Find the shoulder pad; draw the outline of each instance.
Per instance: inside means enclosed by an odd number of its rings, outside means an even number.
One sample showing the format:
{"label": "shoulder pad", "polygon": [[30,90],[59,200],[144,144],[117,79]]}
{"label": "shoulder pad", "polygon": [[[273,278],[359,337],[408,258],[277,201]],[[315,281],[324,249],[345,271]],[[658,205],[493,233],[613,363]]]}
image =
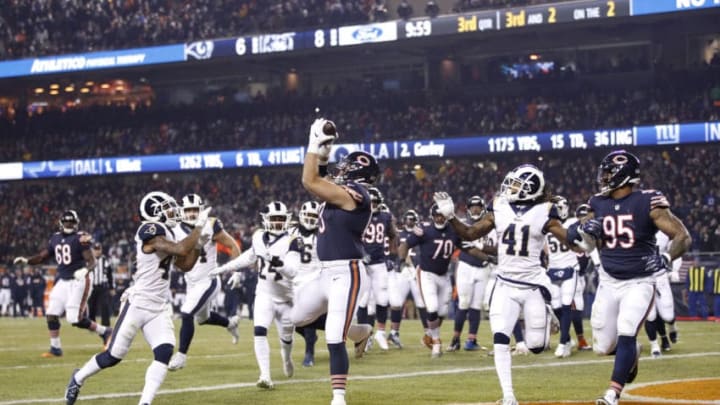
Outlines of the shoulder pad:
{"label": "shoulder pad", "polygon": [[157,236],[163,236],[167,234],[164,226],[160,224],[152,222],[148,222],[141,224],[137,232],[138,237],[141,241],[145,242]]}

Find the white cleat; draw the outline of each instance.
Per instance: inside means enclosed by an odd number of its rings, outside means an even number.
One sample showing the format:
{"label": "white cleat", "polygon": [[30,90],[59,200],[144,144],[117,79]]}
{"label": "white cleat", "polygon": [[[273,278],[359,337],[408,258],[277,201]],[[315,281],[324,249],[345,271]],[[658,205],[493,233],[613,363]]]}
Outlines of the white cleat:
{"label": "white cleat", "polygon": [[608,389],[604,395],[596,400],[595,403],[597,405],[617,405],[618,403],[618,396],[616,392],[614,390]]}
{"label": "white cleat", "polygon": [[437,358],[441,357],[443,353],[442,352],[441,343],[433,343],[432,347],[431,358]]}
{"label": "white cleat", "polygon": [[186,363],[187,355],[179,352],[176,352],[173,356],[168,364],[168,370],[171,371],[176,371],[185,367]]}
{"label": "white cleat", "polygon": [[285,376],[289,378],[293,377],[294,373],[294,364],[291,358],[288,359],[288,360],[283,363],[283,371]]}
{"label": "white cleat", "polygon": [[652,358],[660,358],[662,354],[660,346],[657,341],[650,342],[651,344],[651,354]]}
{"label": "white cleat", "polygon": [[369,337],[367,341],[364,349],[364,353],[369,353],[372,349],[374,345],[373,340],[373,339]]}
{"label": "white cleat", "polygon": [[271,390],[274,389],[274,385],[270,378],[262,378],[262,377],[257,381],[256,385],[259,389],[260,388]]}
{"label": "white cleat", "polygon": [[390,348],[389,347],[387,339],[384,330],[378,330],[375,334],[374,338],[381,350],[386,351]]}
{"label": "white cleat", "polygon": [[513,397],[509,397],[501,400],[499,400],[495,403],[498,405],[519,405],[517,400]]}
{"label": "white cleat", "polygon": [[230,318],[229,319],[229,323],[227,327],[228,332],[232,335],[232,344],[237,344],[239,339],[239,333],[238,329],[239,321],[239,317],[236,315]]}
{"label": "white cleat", "polygon": [[572,347],[570,343],[565,344],[559,343],[554,354],[557,358],[566,358],[571,356],[572,348]]}
{"label": "white cleat", "polygon": [[335,396],[331,402],[330,405],[346,405],[346,402],[344,396]]}
{"label": "white cleat", "polygon": [[529,350],[526,344],[522,341],[517,343],[511,354],[514,355],[528,355],[530,351]]}

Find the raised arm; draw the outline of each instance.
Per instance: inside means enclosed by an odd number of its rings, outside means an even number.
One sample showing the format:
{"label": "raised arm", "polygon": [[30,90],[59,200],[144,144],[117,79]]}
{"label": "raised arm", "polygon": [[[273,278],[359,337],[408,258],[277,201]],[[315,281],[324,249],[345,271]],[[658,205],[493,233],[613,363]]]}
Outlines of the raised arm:
{"label": "raised arm", "polygon": [[666,254],[670,255],[669,263],[682,256],[690,247],[692,242],[692,238],[683,223],[667,208],[655,208],[650,211],[650,216],[658,229],[667,235],[670,240],[670,245]]}

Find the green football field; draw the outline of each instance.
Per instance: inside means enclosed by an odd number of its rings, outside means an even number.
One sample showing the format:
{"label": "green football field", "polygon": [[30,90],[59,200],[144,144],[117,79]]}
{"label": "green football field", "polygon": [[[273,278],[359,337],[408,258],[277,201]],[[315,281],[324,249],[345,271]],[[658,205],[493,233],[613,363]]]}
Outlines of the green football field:
{"label": "green football field", "polygon": [[[322,333],[318,342],[315,368],[302,368],[304,342],[298,335],[293,356],[296,363],[295,377],[288,379],[282,373],[277,337],[274,327],[270,330],[272,371],[276,389],[268,391],[257,388],[258,371],[254,356],[251,320],[242,320],[240,343],[232,346],[230,336],[223,328],[209,326],[197,327],[186,368],[168,375],[154,404],[328,404],[331,400],[327,354]],[[443,404],[494,403],[501,395],[492,360],[485,351],[447,353],[439,359],[431,359],[429,350],[420,344],[421,330],[418,320],[405,320],[400,331],[405,348],[381,352],[376,347],[362,359],[355,360],[352,356],[347,398],[349,404]],[[101,349],[99,337],[63,324],[61,331],[64,354],[61,358],[45,359],[39,355],[49,347],[44,319],[16,319],[0,318],[0,404],[61,403],[65,386],[72,371]],[[649,357],[647,339],[643,334],[640,339],[644,346],[639,376],[624,398],[646,403],[720,404],[720,322],[679,322],[680,341],[659,359]],[[539,355],[513,357],[513,373],[516,395],[521,403],[590,403],[605,390],[612,368],[613,357],[600,357],[591,352],[576,352],[568,359],[555,359],[551,350]],[[137,404],[144,380],[145,370],[153,355],[140,334],[126,359],[115,367],[103,371],[86,382],[81,392],[79,403],[112,404]],[[487,347],[490,337],[487,321],[482,321],[479,342]],[[442,332],[445,344],[451,335],[452,322],[445,322]]]}

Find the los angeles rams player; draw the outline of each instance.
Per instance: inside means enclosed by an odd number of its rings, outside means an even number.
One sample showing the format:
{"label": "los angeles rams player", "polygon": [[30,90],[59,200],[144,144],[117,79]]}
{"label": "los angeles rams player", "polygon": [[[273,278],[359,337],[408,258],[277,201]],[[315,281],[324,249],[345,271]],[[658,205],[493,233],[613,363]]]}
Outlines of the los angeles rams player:
{"label": "los angeles rams player", "polygon": [[[658,190],[635,190],[634,186],[640,182],[640,161],[635,155],[623,150],[610,152],[600,163],[597,179],[600,192],[590,199],[591,211],[586,219],[586,230],[600,242],[600,257],[603,269],[592,310],[591,323],[593,330],[593,349],[600,354],[609,354],[615,351],[615,360],[609,388],[604,395],[596,400],[596,405],[613,405],[617,404],[624,385],[633,381],[637,374],[639,350],[637,346],[637,332],[653,303],[656,283],[654,273],[663,272],[670,268],[672,261],[682,256],[691,244],[691,238],[683,223],[670,212],[668,199]],[[657,251],[655,235],[659,229],[668,236],[671,242],[668,251],[659,255]]]}
{"label": "los angeles rams player", "polygon": [[358,323],[373,323],[368,321],[368,305],[371,293],[375,303],[375,311],[378,329],[375,335],[375,339],[382,350],[388,350],[388,343],[385,330],[388,312],[388,276],[387,255],[396,251],[396,242],[397,236],[392,215],[388,212],[382,212],[379,207],[383,202],[383,196],[379,189],[371,186],[368,190],[371,201],[372,215],[363,235],[363,242],[369,285],[368,292],[358,300]]}
{"label": "los angeles rams player", "polygon": [[[597,273],[600,266],[600,261],[597,249],[595,249],[590,252],[578,253],[578,261],[579,265],[578,278],[571,313],[572,324],[577,337],[577,346],[578,350],[585,351],[592,350],[592,346],[587,341],[584,336],[583,316],[584,310],[584,295],[587,284],[587,280],[592,278]],[[589,204],[580,204],[575,210],[575,218],[582,218],[586,216],[590,210]]]}
{"label": "los angeles rams player", "polygon": [[[659,357],[662,351],[667,351],[671,350],[670,340],[667,335],[667,331],[665,327],[666,321],[670,326],[670,336],[674,343],[677,339],[677,329],[675,325],[675,316],[673,295],[670,284],[672,280],[679,281],[679,270],[682,264],[682,256],[673,261],[670,269],[666,272],[656,272],[656,298],[652,308],[645,322],[645,328],[651,347],[651,355],[654,357]],[[658,230],[656,237],[658,249],[660,253],[667,253],[670,245],[668,237],[662,232]],[[657,338],[659,334],[661,340],[661,344],[658,343]]]}
{"label": "los angeles rams player", "polygon": [[200,233],[208,220],[210,208],[203,209],[198,216],[195,229],[185,238],[177,241],[172,229],[180,218],[180,212],[175,200],[164,192],[154,191],[144,196],[140,204],[140,215],[143,221],[135,234],[137,269],[133,276],[134,284],[120,298],[123,303],[110,341],[105,351],[94,356],[81,368],[74,371],[65,392],[66,404],[73,405],[77,399],[81,387],[88,378],[104,369],[118,364],[126,355],[138,331],[142,332],[154,355],[154,360],[146,370],[145,383],[139,404],[151,404],[167,373],[167,366],[172,354],[175,340],[168,274],[172,265],[182,271],[191,271],[199,255],[200,249],[212,235]]}
{"label": "los angeles rams player", "polygon": [[46,313],[47,325],[50,337],[50,349],[41,356],[47,358],[63,356],[60,337],[60,317],[64,312],[67,321],[74,327],[91,330],[100,335],[106,345],[112,333],[112,329],[98,324],[88,318],[86,312],[87,299],[91,293],[93,272],[87,270],[93,268],[95,260],[90,251],[91,237],[88,233],[79,230],[79,217],[73,209],[64,212],[59,221],[60,231],[56,232],[50,237],[47,246],[35,255],[28,258],[20,256],[14,259],[13,264],[26,264],[35,265],[45,262],[53,253],[57,266],[57,276],[49,297],[49,303]]}
{"label": "los angeles rams player", "polygon": [[[495,235],[491,233],[479,240],[462,242],[463,246],[472,250],[475,256],[465,251],[460,252],[455,276],[458,296],[458,310],[455,315],[454,322],[454,332],[452,341],[446,351],[455,351],[460,349],[460,338],[465,321],[469,319],[469,327],[468,336],[463,349],[470,351],[477,350],[481,348],[477,341],[477,332],[479,328],[481,317],[481,313],[486,285],[488,281],[491,263],[495,259],[489,256],[497,253]],[[479,196],[475,195],[466,200],[466,223],[469,225],[481,219],[486,210],[485,201]]]}
{"label": "los angeles rams player", "polygon": [[428,333],[424,337],[424,343],[432,349],[431,358],[439,358],[442,354],[440,332],[441,321],[447,314],[452,291],[452,287],[448,268],[453,252],[460,242],[458,235],[447,224],[447,220],[439,213],[437,205],[433,204],[430,210],[430,222],[423,224],[421,232],[411,234],[398,248],[398,257],[405,268],[409,265],[405,261],[411,248],[418,246],[420,259],[418,274],[420,289],[425,302],[428,314]]}
{"label": "los angeles rams player", "polygon": [[[476,240],[494,230],[498,236],[498,273],[490,304],[490,325],[493,333],[495,366],[503,393],[502,405],[517,405],[512,384],[510,344],[510,336],[522,309],[524,316],[525,331],[524,337],[527,347],[534,353],[541,353],[548,344],[548,325],[550,318],[546,303],[550,298],[548,277],[540,262],[540,257],[545,241],[545,234],[551,232],[561,243],[567,243],[567,233],[561,222],[556,209],[546,196],[544,174],[533,165],[522,165],[509,172],[502,183],[500,192],[488,207],[486,215],[470,226],[464,224],[456,218],[454,204],[450,196],[443,192],[435,193],[434,198],[439,207],[438,212],[450,220],[452,227],[464,240]],[[573,240],[579,237],[575,227]]]}
{"label": "los angeles rams player", "polygon": [[[571,309],[576,292],[579,265],[577,254],[551,234],[546,234],[546,244],[548,252],[548,269],[547,273],[551,281],[552,308],[560,322],[560,341],[554,354],[559,358],[565,358],[571,356],[572,348],[570,340]],[[574,217],[569,216],[569,204],[566,198],[561,196],[555,196],[550,200],[554,204],[562,224],[566,228],[578,220]]]}
{"label": "los angeles rams player", "polygon": [[[422,326],[426,333],[429,333],[427,323],[427,312],[425,305],[417,280],[417,273],[415,269],[419,264],[418,246],[409,250],[408,254],[404,261],[394,268],[394,271],[389,274],[389,302],[391,309],[391,331],[388,337],[389,341],[399,348],[403,347],[400,339],[399,330],[402,319],[403,308],[410,293],[419,314]],[[406,212],[403,216],[403,224],[402,228],[398,233],[398,242],[401,244],[407,241],[408,237],[414,233],[422,234],[422,230],[418,225],[420,218],[416,211],[411,209]]]}
{"label": "los angeles rams player", "polygon": [[[310,292],[301,296],[309,300],[295,307],[302,310],[292,314],[296,325],[307,325],[326,311],[325,333],[330,359],[330,371],[333,390],[332,405],[344,405],[349,362],[344,342],[351,332],[351,324],[356,308],[357,299],[364,294],[366,273],[362,261],[363,256],[362,237],[372,213],[367,187],[372,186],[379,174],[379,167],[374,157],[366,152],[359,151],[348,154],[337,164],[337,172],[333,182],[325,178],[331,145],[337,137],[336,132],[324,130],[335,125],[324,119],[317,119],[311,126],[308,147],[303,166],[302,183],[305,189],[324,202],[321,210],[317,249],[321,267],[320,276],[304,286]],[[369,326],[365,328],[357,328],[358,335],[350,338],[363,345],[371,330]]]}
{"label": "los angeles rams player", "polygon": [[[256,288],[254,306],[254,343],[256,359],[260,370],[260,375],[257,384],[259,388],[274,389],[270,371],[270,349],[267,337],[267,331],[274,319],[280,339],[284,374],[288,377],[292,377],[294,373],[294,364],[291,356],[294,328],[291,318],[293,299],[292,279],[294,278],[301,261],[302,241],[288,233],[291,216],[285,204],[279,201],[272,201],[264,209],[261,214],[264,229],[256,231],[252,238],[252,246],[238,257],[215,270],[212,274],[220,274],[227,271],[236,271],[256,264],[258,271],[258,283]],[[236,272],[230,280],[234,289],[239,283],[240,273]]]}
{"label": "los angeles rams player", "polygon": [[[217,251],[216,244],[220,243],[230,250],[231,259],[237,257],[240,253],[240,249],[237,243],[224,229],[222,222],[217,218],[211,217],[205,225],[207,229],[202,232],[213,235],[202,247],[199,258],[191,271],[183,274],[187,285],[186,298],[180,309],[180,314],[182,321],[178,350],[171,360],[168,367],[170,371],[175,371],[185,367],[188,351],[194,335],[194,324],[196,320],[199,325],[216,325],[226,328],[232,336],[233,344],[237,343],[238,337],[238,317],[234,316],[229,319],[210,309],[213,302],[221,289],[220,280],[215,276],[211,276],[210,272],[217,267]],[[182,220],[173,230],[177,238],[181,239],[190,234],[196,225],[198,215],[205,207],[205,203],[198,194],[187,194],[181,199]]]}

